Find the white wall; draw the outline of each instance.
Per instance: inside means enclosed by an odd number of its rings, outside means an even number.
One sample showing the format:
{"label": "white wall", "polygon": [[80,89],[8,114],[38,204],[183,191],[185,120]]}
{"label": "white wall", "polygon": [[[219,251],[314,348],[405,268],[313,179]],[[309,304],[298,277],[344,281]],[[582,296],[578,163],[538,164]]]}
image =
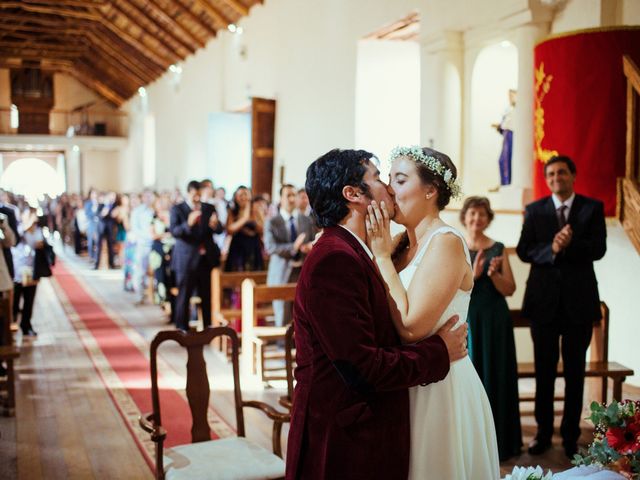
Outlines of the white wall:
{"label": "white wall", "polygon": [[120,173],[119,156],[118,152],[112,151],[88,150],[81,152],[82,172],[82,184],[85,192],[91,187],[105,191],[111,190],[116,191],[120,191]]}
{"label": "white wall", "polygon": [[413,42],[368,40],[358,42],[355,101],[355,147],[370,151],[377,155],[381,161],[380,169],[382,178],[387,178],[389,171],[389,164],[388,160],[390,152],[396,145],[412,145],[420,143],[420,60],[419,43]]}

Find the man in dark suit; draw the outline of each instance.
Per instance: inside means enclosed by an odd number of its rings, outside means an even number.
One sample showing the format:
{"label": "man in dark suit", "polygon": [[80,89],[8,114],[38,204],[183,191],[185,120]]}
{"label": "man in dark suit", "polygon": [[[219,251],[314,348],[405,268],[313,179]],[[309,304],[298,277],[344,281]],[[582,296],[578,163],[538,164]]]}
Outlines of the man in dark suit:
{"label": "man in dark suit", "polygon": [[580,432],[579,423],[582,411],[586,352],[590,342],[593,323],[601,318],[599,293],[592,262],[602,258],[606,251],[606,229],[602,202],[574,193],[576,170],[574,162],[567,156],[557,156],[550,159],[544,166],[546,182],[552,194],[527,206],[521,235],[517,248],[518,255],[523,262],[532,263],[522,309],[523,316],[531,320],[531,331],[534,347],[536,384],[535,413],[538,431],[529,448],[530,454],[540,454],[550,448],[553,431],[554,411],[553,407],[554,387],[559,357],[559,343],[562,342],[562,356],[565,381],[565,399],[561,431],[565,452],[571,459],[576,452]]}
{"label": "man in dark suit", "polygon": [[365,243],[365,217],[367,207],[373,199],[394,206],[390,191],[380,178],[369,152],[349,150],[333,150],[316,160],[307,171],[306,187],[317,223],[324,231],[305,261],[298,283],[294,308],[296,351],[296,384],[288,444],[286,479],[299,479],[368,478],[407,479],[409,466],[410,436],[408,387],[439,381],[447,375],[450,362],[466,356],[466,328],[450,331],[457,317],[452,318],[435,336],[411,345],[402,345],[393,325],[384,284],[373,262],[371,253]]}
{"label": "man in dark suit", "polygon": [[201,300],[200,306],[205,327],[211,326],[211,270],[220,264],[220,250],[213,240],[213,234],[222,232],[215,209],[212,205],[201,202],[200,193],[200,182],[192,181],[188,183],[186,201],[172,207],[170,214],[170,231],[176,241],[171,256],[171,267],[174,273],[178,292],[176,303],[175,321],[178,328],[184,331],[188,330],[190,300],[195,288]]}
{"label": "man in dark suit", "polygon": [[[267,220],[264,231],[264,243],[266,252],[270,255],[267,278],[267,285],[277,285],[296,282],[299,276],[304,259],[311,250],[314,237],[314,229],[311,218],[300,212],[296,212],[296,190],[293,185],[285,184],[280,188],[280,206],[278,214]],[[288,325],[291,321],[291,302],[273,301],[275,324],[279,326]]]}
{"label": "man in dark suit", "polygon": [[115,268],[115,230],[117,225],[117,221],[114,214],[117,198],[115,192],[110,192],[105,195],[105,201],[97,207],[97,248],[95,255],[95,260],[94,269],[99,269],[102,250],[103,241],[106,241],[109,267],[111,269]]}

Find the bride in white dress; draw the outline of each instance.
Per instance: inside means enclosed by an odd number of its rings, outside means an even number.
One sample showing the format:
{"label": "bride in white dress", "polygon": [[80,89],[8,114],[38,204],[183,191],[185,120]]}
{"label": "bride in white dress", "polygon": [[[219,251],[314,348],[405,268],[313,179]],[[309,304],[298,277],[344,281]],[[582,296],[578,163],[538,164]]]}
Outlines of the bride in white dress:
{"label": "bride in white dress", "polygon": [[[369,242],[382,276],[387,284],[395,327],[405,343],[412,343],[429,336],[454,315],[459,315],[459,325],[466,321],[473,276],[469,253],[463,235],[440,220],[439,213],[460,190],[456,182],[456,169],[448,156],[428,148],[406,147],[394,149],[390,181],[395,201],[395,206],[372,203],[366,223]],[[491,408],[483,386],[468,356],[451,365],[450,373],[442,382],[410,388],[411,442],[410,478],[417,480],[462,480],[467,479],[494,480],[500,478],[497,444]],[[406,226],[406,232],[395,246],[391,240],[388,209],[395,208],[394,221]]]}

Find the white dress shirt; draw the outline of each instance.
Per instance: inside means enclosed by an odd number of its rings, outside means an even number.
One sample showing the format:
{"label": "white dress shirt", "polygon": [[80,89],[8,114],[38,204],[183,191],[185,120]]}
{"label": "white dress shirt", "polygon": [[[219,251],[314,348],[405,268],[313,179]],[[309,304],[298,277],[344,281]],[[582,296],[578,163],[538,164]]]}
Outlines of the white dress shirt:
{"label": "white dress shirt", "polygon": [[362,241],[361,238],[344,225],[338,225],[348,231],[351,235],[353,235],[363,248],[371,260],[373,260],[373,254],[365,242]]}

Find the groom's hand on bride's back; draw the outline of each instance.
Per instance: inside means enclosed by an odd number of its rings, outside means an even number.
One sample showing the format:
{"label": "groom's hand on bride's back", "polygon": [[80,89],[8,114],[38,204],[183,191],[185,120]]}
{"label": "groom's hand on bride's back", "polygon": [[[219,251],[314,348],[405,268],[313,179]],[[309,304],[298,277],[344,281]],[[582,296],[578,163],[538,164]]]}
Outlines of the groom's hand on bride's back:
{"label": "groom's hand on bride's back", "polygon": [[468,353],[467,346],[467,323],[463,324],[458,328],[452,331],[459,319],[459,315],[454,315],[435,333],[440,336],[446,345],[448,351],[450,362],[458,360],[465,357]]}

